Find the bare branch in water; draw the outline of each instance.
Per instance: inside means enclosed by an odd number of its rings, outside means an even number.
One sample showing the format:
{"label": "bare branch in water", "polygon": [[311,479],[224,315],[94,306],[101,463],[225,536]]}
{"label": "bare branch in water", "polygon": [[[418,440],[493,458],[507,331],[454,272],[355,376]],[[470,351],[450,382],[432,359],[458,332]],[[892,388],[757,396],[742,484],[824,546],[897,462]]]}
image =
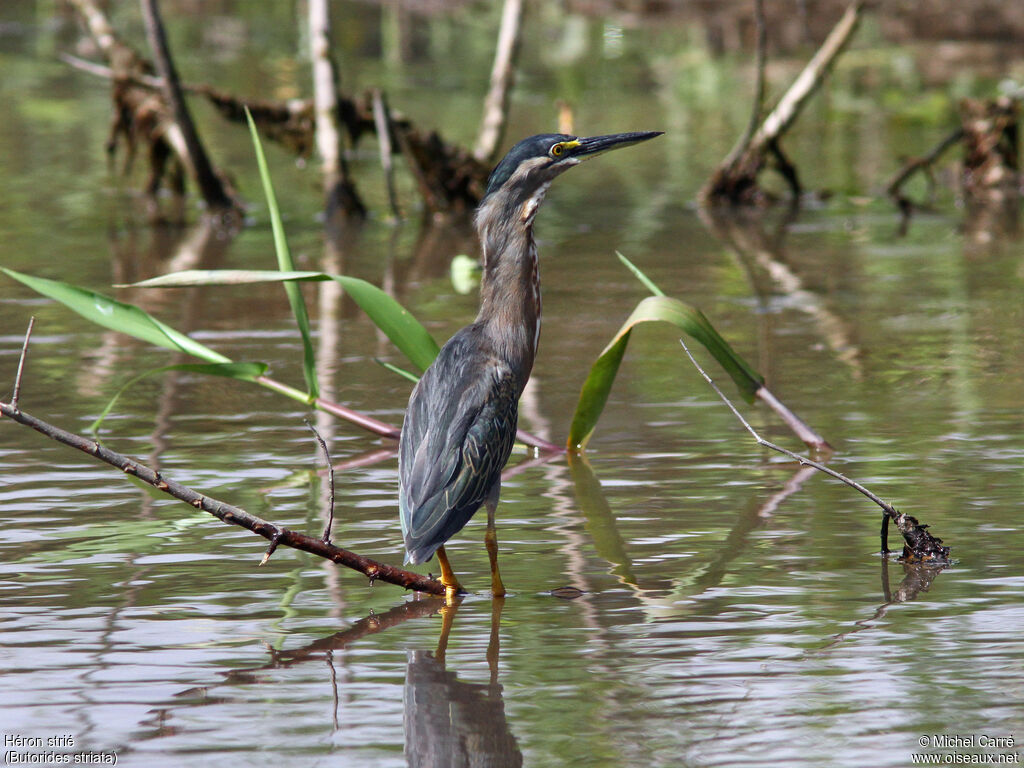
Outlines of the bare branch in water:
{"label": "bare branch in water", "polygon": [[367,558],[316,538],[264,520],[249,513],[240,508],[205,495],[191,488],[170,479],[149,467],[103,446],[96,441],[68,432],[28,414],[7,403],[0,402],[0,414],[31,428],[56,441],[77,449],[136,478],[198,509],[202,509],[224,522],[245,528],[269,540],[271,544],[268,555],[280,544],[315,555],[360,572],[374,581],[378,580],[426,593],[444,595],[444,586],[434,579]]}
{"label": "bare branch in water", "polygon": [[[261,519],[236,506],[217,500],[164,476],[159,472],[135,460],[111,450],[94,440],[69,432],[22,411],[14,400],[10,403],[0,402],[0,415],[20,424],[27,426],[55,441],[81,451],[102,462],[114,467],[175,498],[207,512],[224,522],[245,528],[269,540],[270,544],[261,564],[265,563],[279,544],[310,553],[357,571],[369,577],[371,581],[380,580],[406,588],[437,595],[445,595],[445,588],[440,582],[426,576],[373,560],[331,544],[322,538],[316,538]],[[23,360],[26,354],[27,343],[22,353]]]}
{"label": "bare branch in water", "polygon": [[156,0],[142,0],[143,16],[147,34],[156,67],[162,79],[162,94],[168,105],[175,124],[182,135],[185,152],[183,159],[196,180],[204,200],[211,209],[222,211],[239,211],[241,203],[233,196],[221,177],[214,169],[199,136],[184,98],[177,72],[172,59],[162,20]]}
{"label": "bare branch in water", "polygon": [[746,204],[761,202],[766,197],[756,181],[770,154],[779,162],[781,171],[795,193],[800,193],[795,170],[782,153],[778,144],[794,123],[806,104],[823,82],[855,32],[866,4],[864,0],[853,0],[819,49],[756,130],[747,130],[728,155],[717,167],[700,192],[701,202],[708,203]]}
{"label": "bare branch in water", "polygon": [[895,524],[905,539],[905,545],[901,559],[911,562],[929,562],[948,565],[950,548],[941,544],[941,540],[926,531],[928,526],[920,524],[914,517],[900,512],[861,484],[826,466],[762,438],[736,408],[695,359],[684,341],[680,338],[680,343],[689,358],[701,375],[729,408],[758,444],[788,456],[803,465],[810,466],[839,480],[858,491],[881,507],[884,513],[882,551],[888,553],[885,536],[889,519]]}
{"label": "bare branch in water", "polygon": [[924,156],[908,159],[898,173],[893,176],[886,186],[886,192],[893,199],[904,214],[909,214],[914,206],[913,202],[902,191],[903,186],[918,172],[924,173],[928,182],[928,200],[933,197],[935,184],[934,175],[932,171],[934,165],[945,152],[951,147],[962,140],[964,134],[963,127],[959,127],[946,136]]}

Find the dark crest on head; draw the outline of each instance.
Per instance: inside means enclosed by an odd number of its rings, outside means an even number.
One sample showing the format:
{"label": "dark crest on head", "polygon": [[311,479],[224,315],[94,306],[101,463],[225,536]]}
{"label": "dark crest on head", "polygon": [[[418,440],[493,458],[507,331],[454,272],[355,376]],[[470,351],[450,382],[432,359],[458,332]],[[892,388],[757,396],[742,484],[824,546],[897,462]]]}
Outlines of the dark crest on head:
{"label": "dark crest on head", "polygon": [[494,169],[489,177],[485,198],[501,188],[524,160],[535,157],[547,157],[552,146],[560,142],[576,140],[575,136],[560,134],[539,134],[522,140],[515,145],[505,156]]}

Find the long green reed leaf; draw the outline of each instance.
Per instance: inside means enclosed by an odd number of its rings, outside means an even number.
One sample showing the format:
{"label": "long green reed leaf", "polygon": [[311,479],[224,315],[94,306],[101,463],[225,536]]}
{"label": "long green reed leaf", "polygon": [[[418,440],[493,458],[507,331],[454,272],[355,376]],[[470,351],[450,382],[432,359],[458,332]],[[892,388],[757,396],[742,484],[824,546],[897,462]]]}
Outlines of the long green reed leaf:
{"label": "long green reed leaf", "polygon": [[92,322],[109,329],[127,334],[158,346],[187,353],[211,363],[231,363],[231,360],[163,323],[136,306],[118,301],[105,295],[77,287],[60,281],[27,275],[10,269],[0,267],[5,274],[41,294],[58,301]]}
{"label": "long green reed leaf", "polygon": [[190,270],[161,276],[133,284],[132,287],[180,287],[202,285],[219,285],[292,281],[316,281],[333,280],[339,283],[347,293],[371,320],[420,371],[425,370],[437,355],[439,348],[435,340],[413,315],[389,295],[371,283],[358,278],[311,271],[237,270]]}
{"label": "long green reed leaf", "polygon": [[656,294],[641,301],[594,363],[583,385],[570,428],[568,443],[569,449],[582,450],[590,439],[606,403],[633,330],[639,324],[650,322],[667,322],[698,341],[714,356],[733,380],[746,400],[752,401],[756,392],[763,384],[763,378],[737,354],[700,311],[675,298],[665,296],[640,270],[619,253],[620,258],[646,286]]}
{"label": "long green reed leaf", "polygon": [[[283,272],[295,272],[294,264],[285,237],[279,209],[265,157],[256,127],[247,107],[246,115],[257,160],[261,180],[268,207],[279,270]],[[303,371],[310,402],[319,397],[319,389],[314,348],[309,318],[305,302],[299,285],[293,282],[286,282],[284,287],[302,339],[303,349]]]}

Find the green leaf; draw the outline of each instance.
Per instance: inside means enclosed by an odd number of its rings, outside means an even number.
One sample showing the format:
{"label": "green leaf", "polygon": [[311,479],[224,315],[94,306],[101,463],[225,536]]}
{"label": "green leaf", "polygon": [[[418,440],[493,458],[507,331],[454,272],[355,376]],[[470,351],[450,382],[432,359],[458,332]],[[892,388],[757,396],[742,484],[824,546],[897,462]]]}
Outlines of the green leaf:
{"label": "green leaf", "polygon": [[121,284],[114,287],[163,288],[175,288],[199,286],[239,285],[298,280],[324,281],[331,278],[326,274],[314,271],[243,270],[239,269],[222,269],[220,270],[186,270],[157,276],[137,283]]}
{"label": "green leaf", "polygon": [[429,333],[410,312],[403,307],[393,298],[379,288],[368,282],[357,278],[337,275],[333,275],[329,277],[341,284],[346,292],[374,323],[416,367],[422,371],[429,367],[436,357],[439,351],[437,343]]}
{"label": "green leaf", "polygon": [[269,366],[265,363],[253,362],[241,363],[193,364],[180,364],[161,367],[149,370],[132,378],[122,386],[106,405],[97,419],[87,428],[87,432],[93,433],[97,432],[102,423],[109,414],[119,397],[129,388],[145,377],[169,371],[183,371],[224,377],[242,381],[254,382],[267,371]]}
{"label": "green leaf", "polygon": [[655,296],[665,296],[664,292],[636,266],[630,261],[620,252],[616,250],[616,254],[619,259],[648,290]]}
{"label": "green leaf", "polygon": [[602,412],[621,362],[632,331],[639,324],[649,322],[668,322],[703,344],[728,373],[748,401],[753,401],[754,393],[763,385],[763,380],[729,345],[717,332],[701,312],[674,298],[662,296],[651,296],[640,302],[593,365],[583,386],[570,429],[568,445],[578,449],[584,448],[592,433]]}
{"label": "green leaf", "polygon": [[408,359],[422,371],[429,367],[439,351],[437,343],[415,317],[384,291],[368,282],[354,277],[307,271],[282,272],[271,270],[191,270],[165,275],[135,284],[131,287],[174,287],[258,283],[285,281],[315,281],[334,280],[342,285],[345,291]]}
{"label": "green leaf", "polygon": [[419,377],[414,374],[399,367],[391,364],[378,358],[374,358],[375,362],[386,369],[410,381],[414,384],[418,383]]}
{"label": "green leaf", "polygon": [[13,270],[0,267],[4,273],[39,293],[63,304],[87,319],[99,325],[140,339],[152,344],[177,351],[182,351],[212,363],[232,363],[230,359],[166,325],[136,306],[118,301],[102,294],[76,287],[60,281],[26,275]]}
{"label": "green leaf", "polygon": [[[266,161],[256,127],[247,107],[246,116],[249,126],[263,188],[268,206],[279,270],[283,272],[294,272],[295,268],[287,243],[275,194]],[[310,402],[319,396],[319,390],[314,349],[309,318],[305,302],[299,285],[292,282],[285,282],[285,290],[302,339],[304,354],[303,369]]]}

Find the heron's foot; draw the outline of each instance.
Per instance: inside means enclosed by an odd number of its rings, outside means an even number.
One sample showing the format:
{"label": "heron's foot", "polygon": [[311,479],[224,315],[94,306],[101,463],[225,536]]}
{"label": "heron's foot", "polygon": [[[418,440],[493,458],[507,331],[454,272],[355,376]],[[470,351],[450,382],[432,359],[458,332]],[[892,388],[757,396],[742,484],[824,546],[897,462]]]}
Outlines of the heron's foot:
{"label": "heron's foot", "polygon": [[464,593],[465,591],[459,582],[452,569],[443,546],[437,550],[438,563],[441,569],[441,575],[440,580],[445,589],[445,594],[446,602],[450,604],[456,601],[460,593]]}
{"label": "heron's foot", "polygon": [[492,574],[492,596],[496,598],[502,598],[506,596],[506,590],[504,586],[499,572],[496,569]]}

